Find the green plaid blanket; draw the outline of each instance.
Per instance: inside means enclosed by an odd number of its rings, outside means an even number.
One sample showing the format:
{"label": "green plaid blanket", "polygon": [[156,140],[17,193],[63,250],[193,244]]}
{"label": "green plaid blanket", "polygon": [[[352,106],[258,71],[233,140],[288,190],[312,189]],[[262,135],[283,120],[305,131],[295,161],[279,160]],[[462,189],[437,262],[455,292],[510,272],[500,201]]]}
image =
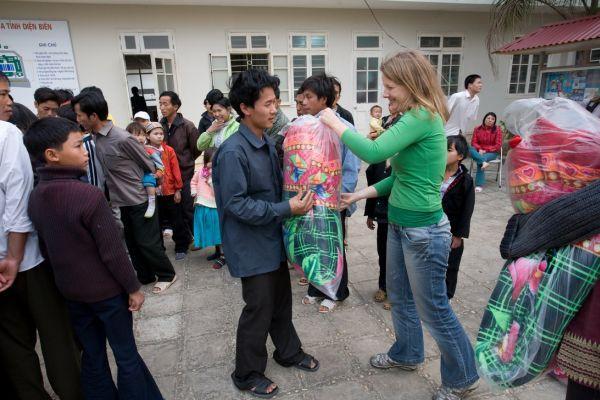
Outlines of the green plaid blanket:
{"label": "green plaid blanket", "polygon": [[308,280],[323,293],[334,299],[339,286],[343,267],[343,244],[340,213],[323,206],[315,206],[312,211],[305,215],[288,218],[284,223],[284,241],[289,261],[296,267],[301,268]]}
{"label": "green plaid blanket", "polygon": [[[477,364],[480,375],[486,379],[491,386],[499,386],[503,388],[514,387],[527,383],[542,373],[548,366],[561,341],[564,331],[571,320],[582,305],[600,275],[600,257],[580,247],[571,245],[557,249],[531,255],[520,259],[507,262],[501,271],[498,281],[485,310],[478,335],[475,349]],[[517,277],[520,263],[527,263],[531,265],[545,266],[545,271],[534,268],[525,283],[520,285]]]}

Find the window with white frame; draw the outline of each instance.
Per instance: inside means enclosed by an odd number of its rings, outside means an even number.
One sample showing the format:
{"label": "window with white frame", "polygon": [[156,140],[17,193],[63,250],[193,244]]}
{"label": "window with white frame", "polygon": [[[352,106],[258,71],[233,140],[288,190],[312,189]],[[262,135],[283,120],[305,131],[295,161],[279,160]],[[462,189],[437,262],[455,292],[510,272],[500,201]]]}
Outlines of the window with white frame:
{"label": "window with white frame", "polygon": [[327,62],[327,35],[324,33],[291,33],[289,36],[289,41],[291,64],[292,87],[294,92],[299,88],[304,80],[310,76],[320,73],[325,73]]}
{"label": "window with white frame", "polygon": [[360,56],[356,57],[356,104],[377,103],[378,99],[379,65],[379,57],[375,55],[373,56]]}
{"label": "window with white frame", "polygon": [[382,35],[379,33],[354,33],[354,50],[381,50],[383,45]]}
{"label": "window with white frame", "polygon": [[424,53],[436,71],[443,90],[446,95],[450,95],[459,91],[459,77],[462,58],[462,51],[465,38],[461,35],[421,35],[419,38],[419,47]]}
{"label": "window with white frame", "polygon": [[269,49],[269,36],[265,33],[230,33],[229,35],[228,46],[230,51],[237,52],[243,52],[264,51]]}
{"label": "window with white frame", "polygon": [[174,50],[172,36],[170,33],[130,32],[120,34],[121,48],[124,53],[141,53],[153,51],[170,51]]}
{"label": "window with white frame", "polygon": [[539,73],[541,66],[542,57],[538,54],[529,55],[525,54],[513,55],[511,62],[508,91],[509,94],[533,94],[537,92],[537,82]]}

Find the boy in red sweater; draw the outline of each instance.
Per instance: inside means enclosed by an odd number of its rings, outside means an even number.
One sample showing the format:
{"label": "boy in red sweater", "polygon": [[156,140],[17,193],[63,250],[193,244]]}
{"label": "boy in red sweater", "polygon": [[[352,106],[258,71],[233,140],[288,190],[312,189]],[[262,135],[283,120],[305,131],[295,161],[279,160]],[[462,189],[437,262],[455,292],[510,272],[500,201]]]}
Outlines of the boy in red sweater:
{"label": "boy in red sweater", "polygon": [[[74,330],[83,349],[81,375],[81,381],[85,398],[112,399],[116,398],[137,399],[163,399],[158,387],[137,350],[132,327],[132,311],[139,311],[144,301],[144,296],[122,242],[118,240],[120,233],[110,209],[101,190],[80,180],[86,173],[88,155],[82,143],[83,134],[76,123],[62,118],[47,118],[36,121],[24,135],[24,143],[31,156],[46,165],[38,170],[40,182],[31,194],[29,204],[29,215],[38,232],[42,249],[52,265],[57,287],[65,298]],[[118,386],[113,383],[106,352],[107,339],[113,351],[118,368]]]}

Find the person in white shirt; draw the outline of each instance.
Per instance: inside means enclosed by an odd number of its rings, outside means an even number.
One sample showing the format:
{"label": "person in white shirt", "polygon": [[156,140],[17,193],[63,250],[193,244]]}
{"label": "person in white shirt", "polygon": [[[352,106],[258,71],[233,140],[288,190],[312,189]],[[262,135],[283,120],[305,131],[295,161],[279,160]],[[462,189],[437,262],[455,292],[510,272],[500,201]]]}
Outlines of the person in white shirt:
{"label": "person in white shirt", "polygon": [[464,84],[465,90],[454,94],[448,99],[448,108],[450,115],[445,125],[446,135],[451,136],[461,134],[467,134],[474,126],[477,120],[479,104],[479,99],[478,94],[482,91],[483,83],[481,77],[475,73],[466,77]]}
{"label": "person in white shirt", "polygon": [[37,235],[27,212],[29,196],[33,186],[33,173],[30,158],[24,145],[21,130],[6,121],[10,116],[12,101],[9,96],[10,87],[8,78],[0,71],[0,287],[0,362],[16,393],[16,398],[27,399],[46,399],[51,398],[45,390],[38,356],[35,349],[38,334],[48,379],[53,391],[62,399],[82,399],[80,384],[80,355],[75,343],[65,304],[56,287],[50,267],[41,255]]}

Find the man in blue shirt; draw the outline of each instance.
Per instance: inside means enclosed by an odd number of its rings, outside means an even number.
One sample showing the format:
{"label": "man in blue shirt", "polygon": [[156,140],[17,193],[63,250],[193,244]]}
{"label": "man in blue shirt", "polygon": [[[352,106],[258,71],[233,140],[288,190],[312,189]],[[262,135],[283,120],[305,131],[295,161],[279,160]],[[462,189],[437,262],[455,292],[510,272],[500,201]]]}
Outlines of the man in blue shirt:
{"label": "man in blue shirt", "polygon": [[[303,94],[303,108],[304,114],[308,114],[319,117],[320,113],[327,108],[331,108],[336,100],[335,83],[336,79],[323,74],[317,74],[306,79],[298,90]],[[324,313],[330,312],[336,305],[334,300],[341,301],[345,300],[349,296],[348,281],[348,270],[346,257],[344,248],[343,273],[335,299],[330,298],[321,292],[313,285],[309,285],[307,294],[303,299],[303,304],[312,304],[319,298],[324,298],[320,306],[319,312]],[[342,155],[342,193],[353,193],[356,188],[361,162],[340,140]],[[345,219],[351,215],[356,209],[356,205],[355,204],[341,212],[342,230],[345,241],[346,236],[345,227]],[[350,128],[355,130],[354,126],[349,122],[337,115]]]}
{"label": "man in blue shirt", "polygon": [[277,363],[285,367],[295,367],[307,371],[316,371],[319,367],[318,360],[304,352],[292,321],[292,299],[290,278],[283,241],[282,220],[287,217],[306,214],[313,206],[313,192],[300,193],[289,201],[282,201],[282,173],[273,141],[263,133],[272,126],[277,112],[276,92],[280,80],[261,70],[252,69],[241,73],[233,79],[229,95],[232,106],[241,117],[240,129],[219,147],[213,161],[213,181],[223,243],[223,248],[231,275],[241,278],[243,298],[246,304],[239,319],[236,342],[236,367],[232,375],[233,382],[240,390],[247,391],[258,397],[267,398],[275,396],[279,389],[272,381],[264,376],[268,356],[266,346],[266,340],[269,333],[276,349],[273,356]]}

